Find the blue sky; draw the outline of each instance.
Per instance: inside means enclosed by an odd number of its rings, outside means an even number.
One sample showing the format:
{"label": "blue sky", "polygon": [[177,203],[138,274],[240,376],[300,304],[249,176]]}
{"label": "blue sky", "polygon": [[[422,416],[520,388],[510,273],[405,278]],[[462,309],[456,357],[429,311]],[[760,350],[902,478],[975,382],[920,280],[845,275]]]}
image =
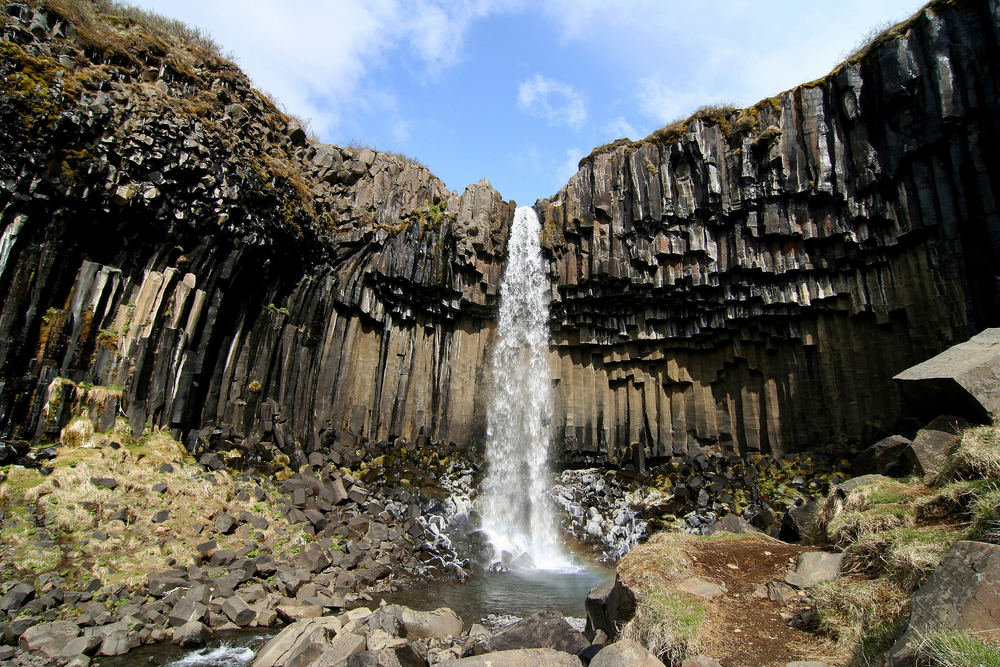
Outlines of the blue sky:
{"label": "blue sky", "polygon": [[924,4],[911,0],[474,0],[139,0],[136,4],[202,28],[246,71],[257,87],[271,94],[290,112],[308,120],[321,140],[337,144],[356,142],[417,158],[456,191],[485,176],[508,199],[525,205],[555,193],[575,171],[577,161],[594,147],[623,136],[637,139],[707,104],[747,105],[827,73],[875,27],[907,18]]}

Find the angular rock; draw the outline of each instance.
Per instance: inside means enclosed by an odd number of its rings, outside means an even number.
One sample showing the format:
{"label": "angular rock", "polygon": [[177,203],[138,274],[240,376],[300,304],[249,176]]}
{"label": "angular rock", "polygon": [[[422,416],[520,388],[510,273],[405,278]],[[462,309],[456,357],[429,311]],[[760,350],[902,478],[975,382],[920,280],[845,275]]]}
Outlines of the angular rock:
{"label": "angular rock", "polygon": [[215,529],[220,533],[226,535],[231,534],[236,528],[238,524],[235,518],[226,513],[222,513],[215,519]]}
{"label": "angular rock", "polygon": [[871,474],[876,474],[894,477],[900,477],[909,473],[909,463],[905,454],[907,447],[913,443],[909,439],[899,435],[891,435],[862,450],[852,463],[852,471],[858,475]]}
{"label": "angular rock", "polygon": [[692,577],[682,581],[677,584],[677,589],[695,596],[704,597],[714,597],[723,593],[726,589],[724,585],[697,577]]}
{"label": "angular rock", "polygon": [[961,440],[961,432],[970,425],[960,417],[943,415],[936,418],[917,433],[913,441],[904,451],[904,457],[914,473],[923,477],[925,481],[930,482],[940,473],[948,456]]}
{"label": "angular rock", "polygon": [[221,608],[224,614],[235,624],[240,627],[246,627],[256,618],[256,612],[252,609],[240,598],[235,596],[227,599],[223,602]]}
{"label": "angular rock", "polygon": [[1000,415],[1000,327],[984,330],[963,343],[953,346],[941,353],[898,374],[893,378],[909,401],[927,416],[948,413],[961,416],[974,422],[991,423],[996,416]]}
{"label": "angular rock", "polygon": [[22,633],[18,641],[18,646],[22,649],[32,651],[40,651],[51,657],[58,655],[64,646],[81,634],[79,626],[69,621],[55,621],[31,626]]}
{"label": "angular rock", "polygon": [[997,612],[1000,608],[1000,546],[981,542],[962,541],[957,543],[928,578],[912,596],[912,612],[904,633],[898,638],[890,651],[887,664],[891,667],[913,664],[914,653],[921,634],[937,627],[953,628],[973,632],[985,639],[1000,640],[1000,626],[997,621]]}
{"label": "angular rock", "polygon": [[583,664],[576,655],[548,648],[535,648],[531,649],[523,649],[505,650],[456,660],[448,663],[457,667],[582,667]]}
{"label": "angular rock", "polygon": [[660,667],[664,664],[643,646],[629,639],[622,639],[601,649],[589,663],[591,667],[618,667],[626,665],[630,667]]}
{"label": "angular rock", "polygon": [[202,623],[195,621],[191,621],[175,629],[172,642],[182,647],[189,648],[204,646],[210,637],[211,633],[210,629]]}
{"label": "angular rock", "polygon": [[762,531],[751,524],[743,518],[733,514],[728,514],[710,526],[704,533],[709,535],[721,532],[725,532],[741,534],[744,533],[760,533]]}
{"label": "angular rock", "polygon": [[819,500],[814,500],[800,506],[790,507],[787,512],[783,515],[779,538],[787,542],[795,542],[813,537],[816,518],[821,504]]}
{"label": "angular rock", "polygon": [[0,612],[17,612],[35,597],[36,592],[33,586],[27,583],[17,583],[6,592],[0,600]]}
{"label": "angular rock", "polygon": [[579,632],[572,628],[562,615],[556,612],[542,611],[531,615],[505,628],[483,644],[487,651],[505,651],[517,649],[532,649],[541,648],[552,649],[575,655],[589,646],[590,642]]}
{"label": "angular rock", "polygon": [[388,633],[404,637],[409,640],[433,638],[444,639],[450,637],[457,637],[462,634],[463,626],[461,618],[449,608],[441,608],[430,611],[418,611],[399,605],[384,605],[374,612],[370,621],[371,627],[378,627]]}
{"label": "angular rock", "polygon": [[617,635],[619,628],[634,615],[635,607],[635,598],[633,592],[621,582],[621,578],[616,575],[615,580],[608,580],[593,587],[590,591],[585,601],[586,616],[587,620],[586,632],[603,631],[612,642]]}
{"label": "angular rock", "polygon": [[[339,667],[346,666],[351,657],[365,650],[366,641],[364,636],[345,632],[334,637],[314,664],[332,667]],[[258,667],[255,663],[253,667]]]}
{"label": "angular rock", "polygon": [[[342,626],[339,620],[334,617],[304,619],[294,622],[270,640],[261,648],[253,662],[251,667],[280,667],[292,663],[306,665],[315,660],[329,647],[331,639],[340,632]],[[361,637],[362,645],[356,652],[364,649],[364,637]]]}
{"label": "angular rock", "polygon": [[839,576],[841,563],[843,559],[843,553],[811,552],[801,554],[798,558],[795,569],[784,576],[784,581],[789,585],[800,589],[809,588],[817,584],[832,580]]}

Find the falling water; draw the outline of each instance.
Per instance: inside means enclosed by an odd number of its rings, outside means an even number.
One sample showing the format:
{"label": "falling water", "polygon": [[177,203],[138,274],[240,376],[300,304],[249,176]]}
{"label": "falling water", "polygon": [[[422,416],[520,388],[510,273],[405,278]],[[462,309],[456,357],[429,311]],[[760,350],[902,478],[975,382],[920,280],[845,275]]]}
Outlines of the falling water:
{"label": "falling water", "polygon": [[5,229],[0,239],[0,277],[1,279],[5,270],[7,261],[17,236],[22,228],[23,224],[19,218],[15,218]]}
{"label": "falling water", "polygon": [[499,325],[492,361],[494,392],[488,414],[487,476],[483,484],[483,524],[498,554],[508,550],[516,559],[526,552],[536,568],[563,569],[571,566],[560,547],[559,534],[552,504],[546,493],[550,485],[548,460],[550,440],[549,427],[551,411],[550,376],[547,360],[548,336],[548,283],[539,243],[540,224],[534,212],[529,206],[516,209],[508,244],[508,259],[501,287]]}

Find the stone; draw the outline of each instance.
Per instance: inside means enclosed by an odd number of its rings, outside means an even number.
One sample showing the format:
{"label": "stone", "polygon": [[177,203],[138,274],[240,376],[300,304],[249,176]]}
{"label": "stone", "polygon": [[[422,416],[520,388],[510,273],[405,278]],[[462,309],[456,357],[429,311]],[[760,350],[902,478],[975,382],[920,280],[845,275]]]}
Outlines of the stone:
{"label": "stone", "polygon": [[210,629],[202,623],[196,621],[192,621],[182,625],[175,629],[172,641],[179,646],[187,648],[191,648],[204,646],[211,634]]}
{"label": "stone", "polygon": [[0,646],[0,662],[9,660],[15,657],[16,653],[16,649],[12,646]]}
{"label": "stone", "polygon": [[604,647],[590,661],[590,667],[620,667],[626,665],[630,667],[662,667],[663,663],[643,646],[629,639],[623,639]]}
{"label": "stone", "polygon": [[680,667],[722,667],[720,663],[712,657],[704,655],[698,655],[684,659],[680,663]]}
{"label": "stone", "polygon": [[735,533],[739,534],[744,533],[760,533],[762,531],[751,524],[743,518],[733,514],[728,514],[710,526],[704,533],[709,535],[721,532]]}
{"label": "stone", "polygon": [[505,651],[517,649],[527,649],[542,648],[553,649],[575,655],[590,645],[589,641],[579,632],[572,628],[562,615],[556,612],[542,611],[531,615],[505,628],[484,643],[488,651]]}
{"label": "stone", "polygon": [[63,647],[80,634],[80,627],[70,621],[56,621],[52,622],[36,624],[24,630],[18,641],[18,646],[25,650],[42,652],[50,657],[54,657],[60,653]]}
{"label": "stone", "polygon": [[290,623],[305,619],[322,617],[325,611],[323,606],[319,605],[301,604],[281,604],[276,607],[277,614],[285,621]]}
{"label": "stone", "polygon": [[768,582],[765,587],[766,591],[766,597],[773,602],[785,603],[792,599],[796,594],[795,589],[784,582]]}
{"label": "stone", "polygon": [[964,342],[953,346],[933,357],[909,368],[893,377],[906,398],[928,417],[944,413],[958,415],[974,422],[991,423],[996,416],[1000,415],[1000,328],[986,329]]}
{"label": "stone", "polygon": [[798,558],[795,569],[787,574],[784,579],[787,584],[796,588],[803,589],[809,588],[817,584],[832,580],[839,576],[841,564],[843,557],[843,553],[811,552],[801,554]]}
{"label": "stone", "polygon": [[111,477],[90,477],[90,483],[97,487],[112,490],[118,486],[117,480]]}
{"label": "stone", "polygon": [[165,509],[161,509],[154,513],[151,519],[152,523],[157,524],[165,522],[170,516],[169,511]]}
{"label": "stone", "polygon": [[246,627],[255,619],[256,614],[240,597],[230,597],[222,603],[221,608],[224,614],[235,624],[240,627]]}
{"label": "stone", "polygon": [[937,627],[945,627],[970,631],[985,639],[1000,640],[1000,626],[997,621],[997,611],[1000,607],[1000,546],[982,542],[962,541],[956,544],[911,598],[911,615],[903,633],[897,639],[889,653],[887,664],[891,667],[913,664],[914,651],[920,640],[920,634]]}
{"label": "stone", "polygon": [[565,652],[547,648],[535,648],[531,649],[523,649],[505,650],[461,659],[448,662],[449,666],[462,667],[582,667],[583,664],[577,656]]}
{"label": "stone", "polygon": [[684,580],[677,584],[677,589],[695,596],[704,597],[714,597],[722,594],[726,590],[725,585],[709,581],[699,577],[692,577]]}
{"label": "stone", "polygon": [[[341,633],[334,637],[320,655],[314,664],[332,667],[339,667],[346,666],[351,657],[365,650],[366,641],[364,636],[352,633]],[[252,667],[257,667],[256,662]]]}
{"label": "stone", "polygon": [[619,628],[634,615],[635,607],[635,598],[633,592],[621,582],[621,578],[616,575],[615,579],[606,581],[596,585],[589,592],[585,601],[586,619],[587,619],[586,632],[602,631],[611,642],[617,635]]}
{"label": "stone", "polygon": [[226,535],[230,534],[235,531],[238,524],[235,518],[226,513],[221,513],[216,519],[214,523],[216,530],[220,533]]}
{"label": "stone", "polygon": [[[306,665],[315,660],[330,646],[331,639],[341,631],[342,626],[339,620],[334,617],[304,619],[294,622],[268,641],[260,650],[252,663],[252,667],[280,667],[290,664],[299,664]],[[360,637],[362,643],[356,652],[364,651],[364,637]]]}
{"label": "stone", "polygon": [[29,602],[35,598],[36,592],[33,586],[27,583],[15,583],[0,599],[0,612],[17,612]]}
{"label": "stone", "polygon": [[62,661],[68,661],[82,654],[91,654],[101,643],[101,637],[94,635],[82,635],[70,640],[54,655],[46,654],[50,657]]}
{"label": "stone", "polygon": [[174,606],[167,616],[169,626],[178,627],[193,621],[203,621],[208,610],[207,604],[183,597]]}
{"label": "stone", "polygon": [[961,440],[961,432],[969,426],[968,422],[959,417],[943,415],[936,418],[917,433],[913,441],[904,451],[904,457],[914,473],[924,478],[925,482],[932,482],[943,468],[948,456]]}
{"label": "stone", "polygon": [[394,651],[387,648],[377,650],[366,650],[349,656],[346,662],[346,667],[405,667],[399,659]]}
{"label": "stone", "polygon": [[779,536],[781,540],[788,542],[797,542],[811,537],[815,529],[815,524],[821,504],[821,500],[814,500],[802,505],[790,507],[783,516]]}
{"label": "stone", "polygon": [[905,454],[907,447],[911,445],[912,441],[900,435],[892,435],[881,440],[861,451],[852,463],[851,470],[859,475],[868,474],[876,474],[894,477],[900,477],[910,473],[909,464]]}
{"label": "stone", "polygon": [[441,608],[430,611],[418,611],[399,605],[384,605],[371,615],[370,625],[381,629],[390,634],[396,634],[410,640],[417,640],[430,638],[445,639],[449,637],[457,637],[462,634],[463,626],[461,618],[449,608]]}

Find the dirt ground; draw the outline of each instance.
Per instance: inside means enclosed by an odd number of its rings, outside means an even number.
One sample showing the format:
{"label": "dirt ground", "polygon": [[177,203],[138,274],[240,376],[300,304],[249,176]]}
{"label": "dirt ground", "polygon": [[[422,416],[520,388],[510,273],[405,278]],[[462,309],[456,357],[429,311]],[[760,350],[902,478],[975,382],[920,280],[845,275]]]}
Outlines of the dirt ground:
{"label": "dirt ground", "polygon": [[699,543],[686,551],[693,559],[696,576],[725,586],[726,591],[711,599],[706,652],[725,667],[779,665],[798,660],[817,660],[833,665],[845,664],[844,657],[837,654],[833,642],[825,638],[788,626],[788,620],[807,607],[801,594],[784,603],[773,602],[766,597],[755,597],[754,593],[758,586],[773,581],[782,581],[786,572],[800,554],[812,549],[782,543],[749,539]]}

